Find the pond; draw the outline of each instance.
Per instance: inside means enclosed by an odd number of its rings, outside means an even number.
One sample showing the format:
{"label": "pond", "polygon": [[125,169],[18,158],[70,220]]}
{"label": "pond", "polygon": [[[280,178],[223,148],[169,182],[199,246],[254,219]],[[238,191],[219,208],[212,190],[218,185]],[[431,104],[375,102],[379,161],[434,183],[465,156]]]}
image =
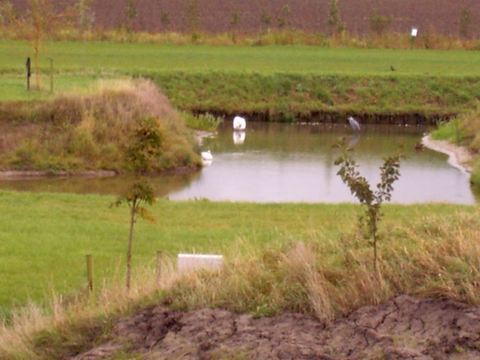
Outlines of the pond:
{"label": "pond", "polygon": [[[215,201],[280,202],[322,202],[333,203],[357,201],[337,174],[339,169],[333,162],[342,152],[332,147],[342,139],[353,149],[352,154],[359,164],[359,172],[373,185],[379,182],[382,158],[393,155],[402,147],[402,152],[406,157],[401,163],[399,180],[395,183],[391,202],[404,204],[438,202],[462,204],[476,204],[480,199],[479,194],[473,192],[469,184],[469,174],[447,163],[448,156],[428,149],[416,150],[415,145],[430,128],[418,126],[380,125],[365,125],[357,135],[348,124],[296,124],[249,122],[245,131],[234,131],[231,122],[224,121],[214,136],[202,139],[201,150],[211,150],[213,161],[200,171],[193,174],[160,176],[153,179],[157,196],[169,198],[173,200],[204,199]],[[0,188],[22,191],[42,191],[111,194],[117,194],[128,184],[127,177],[96,179],[60,179],[56,178],[0,182]]]}

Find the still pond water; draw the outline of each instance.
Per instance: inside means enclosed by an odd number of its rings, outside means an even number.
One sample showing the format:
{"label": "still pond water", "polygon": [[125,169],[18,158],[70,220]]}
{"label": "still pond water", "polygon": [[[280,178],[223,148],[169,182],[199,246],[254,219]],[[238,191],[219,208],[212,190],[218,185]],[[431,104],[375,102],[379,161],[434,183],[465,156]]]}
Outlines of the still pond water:
{"label": "still pond water", "polygon": [[[341,153],[331,147],[342,138],[354,149],[353,156],[359,164],[359,171],[372,184],[379,182],[379,168],[382,164],[382,158],[395,154],[401,145],[407,158],[402,161],[400,169],[401,177],[395,184],[391,202],[409,204],[415,203],[444,202],[462,204],[477,204],[480,200],[480,195],[473,192],[469,185],[469,174],[448,164],[448,156],[428,149],[415,150],[415,144],[421,141],[422,135],[432,129],[426,127],[387,125],[368,125],[363,127],[359,135],[354,134],[348,124],[293,124],[250,122],[244,132],[234,132],[230,121],[222,123],[215,136],[204,138],[201,147],[203,151],[210,150],[213,156],[212,163],[195,174],[161,176],[153,179],[157,196],[167,197],[173,200],[204,199],[215,201],[282,202],[357,202],[336,174],[339,169],[333,162]],[[53,179],[4,181],[0,183],[0,188],[22,191],[40,191],[107,194],[118,194],[127,182],[125,177],[95,179]]]}

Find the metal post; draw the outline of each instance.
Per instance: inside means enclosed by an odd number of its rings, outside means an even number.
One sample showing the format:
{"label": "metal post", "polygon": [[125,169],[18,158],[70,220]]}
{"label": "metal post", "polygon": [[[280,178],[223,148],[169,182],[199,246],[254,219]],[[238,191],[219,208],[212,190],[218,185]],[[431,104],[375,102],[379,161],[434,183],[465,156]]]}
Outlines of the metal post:
{"label": "metal post", "polygon": [[411,44],[410,48],[412,49],[416,38],[418,34],[418,28],[414,27],[412,27],[411,34]]}

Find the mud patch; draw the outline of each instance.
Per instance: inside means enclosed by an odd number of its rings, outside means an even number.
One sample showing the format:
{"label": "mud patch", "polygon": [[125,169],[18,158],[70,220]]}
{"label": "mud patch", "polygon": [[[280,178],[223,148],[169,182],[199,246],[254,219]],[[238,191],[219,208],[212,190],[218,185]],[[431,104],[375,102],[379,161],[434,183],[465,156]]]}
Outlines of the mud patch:
{"label": "mud patch", "polygon": [[378,306],[366,306],[355,311],[345,318],[326,324],[309,315],[289,313],[267,318],[255,318],[249,315],[241,315],[219,309],[205,309],[183,313],[170,310],[162,306],[156,306],[145,309],[129,317],[118,320],[115,326],[113,339],[73,358],[77,360],[113,358],[118,353],[140,354],[146,359],[353,359],[480,359],[480,308],[467,305],[452,300],[422,299],[402,295]]}
{"label": "mud patch", "polygon": [[448,163],[454,167],[458,168],[463,172],[471,173],[472,169],[471,163],[473,156],[466,147],[456,145],[446,140],[433,140],[429,135],[422,138],[422,143],[427,147],[431,149],[445,154],[449,156]]}

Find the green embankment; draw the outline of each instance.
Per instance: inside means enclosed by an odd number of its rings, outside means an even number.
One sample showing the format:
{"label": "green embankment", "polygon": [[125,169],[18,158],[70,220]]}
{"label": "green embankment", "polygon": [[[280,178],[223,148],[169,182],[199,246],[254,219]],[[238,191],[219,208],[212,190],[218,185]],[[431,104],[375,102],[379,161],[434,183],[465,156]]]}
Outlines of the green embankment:
{"label": "green embankment", "polygon": [[[480,93],[480,55],[473,51],[439,51],[335,48],[300,46],[214,46],[99,43],[52,42],[46,44],[40,59],[43,89],[47,92],[40,96],[36,91],[25,92],[24,66],[26,57],[32,54],[27,42],[2,41],[0,45],[0,71],[4,85],[0,91],[0,99],[9,101],[34,99],[48,97],[49,83],[49,58],[54,58],[55,90],[83,87],[104,77],[127,76],[152,77],[176,106],[187,110],[232,113],[255,114],[271,120],[294,120],[297,115],[305,116],[328,113],[333,117],[343,116],[347,113],[356,114],[370,121],[392,121],[392,116],[405,115],[416,120],[433,117],[438,118],[473,109]],[[32,75],[32,87],[36,80]]]}
{"label": "green embankment", "polygon": [[439,77],[407,75],[401,76],[388,75],[318,74],[222,72],[215,71],[207,73],[177,72],[140,72],[136,75],[152,78],[165,92],[174,105],[185,110],[220,113],[231,115],[238,113],[268,121],[293,121],[313,119],[315,121],[344,121],[348,114],[353,114],[360,118],[362,122],[379,123],[407,123],[412,124],[428,122],[434,124],[440,118],[448,118],[456,114],[475,108],[480,90],[480,78],[455,76],[447,77]]}

